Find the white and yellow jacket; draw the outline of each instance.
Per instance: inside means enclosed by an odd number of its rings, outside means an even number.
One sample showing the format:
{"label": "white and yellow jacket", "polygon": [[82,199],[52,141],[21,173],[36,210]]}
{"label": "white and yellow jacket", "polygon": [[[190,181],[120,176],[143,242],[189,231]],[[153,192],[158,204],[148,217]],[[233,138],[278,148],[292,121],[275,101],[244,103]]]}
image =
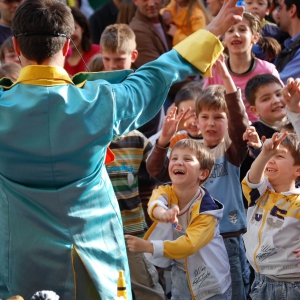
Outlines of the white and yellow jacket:
{"label": "white and yellow jacket", "polygon": [[300,281],[300,260],[292,251],[300,248],[300,189],[296,189],[281,193],[277,193],[265,177],[261,183],[255,184],[251,184],[247,179],[248,174],[242,183],[243,191],[249,205],[247,216],[247,233],[243,236],[246,249],[247,258],[256,272],[263,274],[273,279],[283,281]]}
{"label": "white and yellow jacket", "polygon": [[150,240],[154,247],[154,254],[145,254],[147,258],[155,265],[162,267],[167,267],[176,259],[184,258],[184,263],[188,281],[193,299],[198,299],[205,300],[217,294],[222,294],[230,287],[231,283],[230,269],[227,254],[224,243],[219,231],[219,222],[223,214],[223,205],[219,202],[211,197],[207,191],[200,187],[201,192],[190,207],[188,214],[189,216],[188,226],[184,234],[178,238],[174,240],[174,224],[159,222],[153,216],[152,211],[157,205],[165,207],[170,207],[178,204],[178,199],[174,191],[172,186],[162,186],[154,191],[148,205],[148,212],[151,218],[155,221],[146,234],[145,239]]}

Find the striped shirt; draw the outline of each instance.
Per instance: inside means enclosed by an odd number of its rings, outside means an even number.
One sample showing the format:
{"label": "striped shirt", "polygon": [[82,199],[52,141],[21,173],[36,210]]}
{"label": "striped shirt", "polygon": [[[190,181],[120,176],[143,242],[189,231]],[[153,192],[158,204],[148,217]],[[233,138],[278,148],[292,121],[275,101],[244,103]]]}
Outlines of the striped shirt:
{"label": "striped shirt", "polygon": [[107,171],[112,183],[120,207],[123,224],[124,234],[131,234],[139,237],[143,237],[147,229],[143,207],[139,196],[138,183],[138,174],[140,166],[143,161],[145,162],[152,147],[151,143],[147,139],[143,134],[136,130],[120,137],[116,140],[112,141],[109,147],[113,152],[115,156],[115,160],[106,165]]}

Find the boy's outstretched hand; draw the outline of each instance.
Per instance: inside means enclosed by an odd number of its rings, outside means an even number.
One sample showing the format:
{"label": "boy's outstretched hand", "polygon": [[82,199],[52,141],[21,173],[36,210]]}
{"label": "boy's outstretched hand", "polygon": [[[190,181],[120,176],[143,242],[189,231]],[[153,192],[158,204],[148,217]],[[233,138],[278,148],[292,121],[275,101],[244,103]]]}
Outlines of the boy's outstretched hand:
{"label": "boy's outstretched hand", "polygon": [[293,253],[296,254],[296,257],[300,258],[300,249],[295,249],[297,250],[293,250]]}
{"label": "boy's outstretched hand", "polygon": [[143,239],[139,238],[135,236],[129,235],[125,235],[125,237],[127,240],[127,246],[129,250],[129,251],[139,253],[149,253],[153,254],[153,250],[154,251],[152,243]]}
{"label": "boy's outstretched hand", "polygon": [[179,208],[177,205],[173,205],[171,208],[165,209],[165,208],[161,206],[157,206],[154,208],[152,213],[154,217],[155,218],[163,222],[170,223],[168,222],[174,223],[178,223],[178,219],[177,216],[179,213]]}
{"label": "boy's outstretched hand", "polygon": [[286,104],[289,111],[296,113],[300,113],[300,78],[298,78],[294,80],[293,78],[288,78],[286,86],[282,89],[284,99],[283,104]]}

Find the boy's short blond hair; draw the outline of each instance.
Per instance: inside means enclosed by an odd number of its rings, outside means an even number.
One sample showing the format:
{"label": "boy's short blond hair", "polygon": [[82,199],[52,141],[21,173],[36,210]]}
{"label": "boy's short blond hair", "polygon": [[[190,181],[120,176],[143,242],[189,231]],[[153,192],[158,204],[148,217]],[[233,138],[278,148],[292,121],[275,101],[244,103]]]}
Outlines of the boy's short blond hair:
{"label": "boy's short blond hair", "polygon": [[120,52],[124,52],[130,55],[136,48],[136,44],[135,35],[132,29],[126,24],[114,24],[106,27],[104,31],[101,36],[100,43],[101,49],[113,53]]}
{"label": "boy's short blond hair", "polygon": [[200,170],[208,170],[209,174],[205,180],[200,181],[199,185],[203,185],[206,182],[210,175],[215,163],[215,160],[213,155],[207,147],[198,141],[191,139],[184,139],[180,140],[173,146],[171,154],[172,156],[172,153],[176,148],[181,149],[189,149],[195,152],[197,159],[199,162],[200,166]]}
{"label": "boy's short blond hair", "polygon": [[225,99],[225,90],[224,86],[218,85],[210,85],[200,92],[200,93],[196,101],[196,115],[198,116],[199,114],[203,109],[208,110],[217,110],[221,109],[222,110],[227,114],[227,105]]}

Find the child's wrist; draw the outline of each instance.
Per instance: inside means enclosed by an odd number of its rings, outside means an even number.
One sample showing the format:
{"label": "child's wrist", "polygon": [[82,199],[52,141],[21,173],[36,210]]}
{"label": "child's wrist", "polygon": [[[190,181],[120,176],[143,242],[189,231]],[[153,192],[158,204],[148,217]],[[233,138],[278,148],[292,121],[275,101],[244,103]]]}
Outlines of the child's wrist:
{"label": "child's wrist", "polygon": [[166,148],[169,146],[170,139],[159,137],[159,139],[157,139],[156,143],[159,147]]}

